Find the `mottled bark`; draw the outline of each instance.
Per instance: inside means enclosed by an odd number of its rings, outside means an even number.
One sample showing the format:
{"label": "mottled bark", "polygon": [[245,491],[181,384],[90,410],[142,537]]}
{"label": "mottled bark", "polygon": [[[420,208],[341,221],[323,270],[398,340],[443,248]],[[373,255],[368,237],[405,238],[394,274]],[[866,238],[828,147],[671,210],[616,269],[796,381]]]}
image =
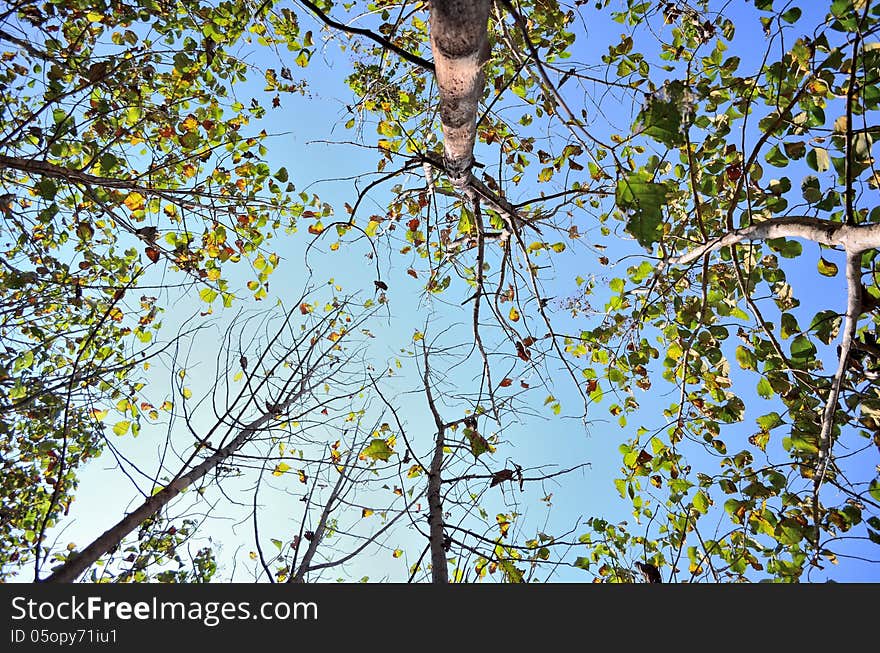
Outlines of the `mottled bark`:
{"label": "mottled bark", "polygon": [[489,0],[430,0],[430,41],[434,59],[435,72],[440,94],[440,115],[444,138],[445,166],[453,184],[458,187],[466,186],[473,162],[473,150],[476,137],[477,110],[485,83],[483,65],[489,58],[488,30]]}

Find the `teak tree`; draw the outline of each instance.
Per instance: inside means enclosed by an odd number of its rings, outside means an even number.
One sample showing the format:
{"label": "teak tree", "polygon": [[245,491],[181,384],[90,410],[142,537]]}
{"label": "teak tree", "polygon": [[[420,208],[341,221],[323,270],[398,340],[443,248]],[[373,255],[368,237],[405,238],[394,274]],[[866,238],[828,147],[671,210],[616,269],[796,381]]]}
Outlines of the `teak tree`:
{"label": "teak tree", "polygon": [[[344,446],[329,434],[310,443],[318,452],[306,505],[315,515],[310,539],[272,538],[279,554],[266,557],[260,532],[269,527],[258,508],[275,453],[229,445],[251,443],[247,425],[275,418],[276,398],[248,418],[212,456],[173,471],[177,479],[231,462],[252,467],[253,577],[301,582],[346,565],[367,547],[386,547],[406,561],[409,580],[538,580],[537,568],[608,582],[798,580],[836,577],[828,562],[861,571],[876,561],[880,536],[880,409],[876,258],[880,242],[880,177],[872,154],[880,100],[880,5],[870,0],[831,0],[821,3],[602,0],[567,3],[531,0],[334,3],[328,0],[221,2],[19,1],[0,14],[0,78],[6,103],[0,118],[3,256],[0,271],[0,452],[0,557],[4,577],[31,565],[42,578],[49,534],[70,512],[82,468],[115,445],[99,421],[116,411],[115,437],[130,438],[162,422],[146,395],[162,390],[143,365],[166,358],[180,342],[160,328],[176,298],[198,297],[206,316],[216,306],[269,299],[268,275],[278,267],[312,270],[365,248],[377,277],[363,281],[367,311],[380,306],[415,334],[387,375],[374,355],[355,395],[367,397]],[[351,67],[345,124],[357,146],[375,151],[376,166],[331,202],[296,191],[262,122],[324,73],[315,55],[323,39],[325,57],[334,60],[337,42]],[[604,503],[591,501],[574,537],[540,528],[522,507],[487,511],[532,480],[566,483],[589,459],[553,471],[507,446],[537,416],[594,432],[607,428],[623,459]],[[201,529],[194,521],[170,527],[159,507],[175,491],[170,479],[103,542],[69,555],[53,550],[56,579],[71,580],[100,565],[120,571],[123,539],[138,528],[143,556],[116,580],[157,580],[141,568]],[[213,574],[214,553],[204,547],[187,571],[161,579],[206,580]],[[395,301],[404,284],[419,284],[430,320]],[[272,253],[286,242],[305,245],[305,267]],[[235,92],[257,76],[266,89],[247,104]],[[237,262],[245,262],[255,278],[231,280]],[[382,513],[383,525],[357,533],[373,513]],[[636,522],[619,520],[618,496]],[[302,305],[330,317],[341,308]]]}

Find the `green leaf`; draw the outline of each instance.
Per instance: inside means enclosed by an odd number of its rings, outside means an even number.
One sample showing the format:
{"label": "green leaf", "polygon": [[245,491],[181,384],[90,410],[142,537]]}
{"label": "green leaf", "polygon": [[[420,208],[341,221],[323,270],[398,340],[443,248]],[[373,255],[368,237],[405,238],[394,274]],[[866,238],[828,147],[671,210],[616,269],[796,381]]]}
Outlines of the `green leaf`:
{"label": "green leaf", "polygon": [[128,432],[131,425],[131,421],[127,420],[123,420],[118,422],[114,425],[113,430],[114,434],[118,436],[123,436]]}
{"label": "green leaf", "polygon": [[767,241],[768,246],[777,251],[785,258],[796,258],[801,255],[803,248],[801,244],[798,241],[781,238]]}
{"label": "green leaf", "polygon": [[766,378],[762,377],[758,382],[756,391],[761,398],[769,399],[773,396],[774,392],[772,386]]}
{"label": "green leaf", "polygon": [[694,508],[700,513],[705,514],[708,510],[708,508],[711,502],[709,498],[704,491],[700,490],[695,495],[693,501]]}
{"label": "green leaf", "polygon": [[822,198],[822,194],[819,181],[817,177],[813,175],[806,175],[802,181],[801,186],[802,195],[805,200],[810,203],[814,203],[819,202]]}
{"label": "green leaf", "polygon": [[490,446],[487,440],[477,432],[471,429],[465,429],[464,434],[468,439],[471,453],[477,458],[482,454],[490,451]]}
{"label": "green leaf", "polygon": [[784,423],[778,412],[771,412],[762,416],[761,416],[756,419],[757,424],[764,430],[769,431],[783,424]]}
{"label": "green leaf", "polygon": [[288,181],[289,177],[286,167],[282,167],[275,173],[274,178],[280,182],[285,183]]}
{"label": "green leaf", "polygon": [[215,290],[209,287],[206,287],[199,291],[199,297],[205,302],[209,304],[213,302],[219,294]]}
{"label": "green leaf", "polygon": [[871,483],[868,491],[869,493],[875,501],[880,501],[880,480],[874,479]]}
{"label": "green leaf", "polygon": [[776,167],[786,167],[789,163],[789,159],[782,152],[776,144],[766,153],[765,160],[772,165]]}
{"label": "green leaf", "polygon": [[32,366],[34,359],[33,351],[29,350],[16,358],[13,367],[13,372],[19,372]]}
{"label": "green leaf", "polygon": [[694,101],[692,95],[683,82],[678,80],[664,82],[661,88],[649,95],[645,104],[638,115],[634,131],[641,131],[654,139],[670,148],[679,147],[686,143],[685,134],[693,119],[694,111]]}
{"label": "green leaf", "polygon": [[781,19],[789,23],[794,23],[800,18],[802,11],[797,7],[793,7],[780,15]]}
{"label": "green leaf", "polygon": [[666,188],[663,184],[653,183],[651,174],[644,170],[639,170],[624,177],[618,182],[616,190],[616,202],[619,208],[628,214],[626,231],[635,237],[640,244],[648,249],[661,238],[662,209],[667,197]]}
{"label": "green leaf", "polygon": [[798,141],[794,142],[784,142],[783,147],[786,156],[792,159],[801,159],[806,153],[806,145],[804,141]]}
{"label": "green leaf", "polygon": [[752,352],[740,344],[736,349],[735,353],[736,359],[742,369],[751,370],[756,369],[757,360],[753,352]]}
{"label": "green leaf", "polygon": [[783,339],[787,339],[792,336],[800,332],[800,329],[796,319],[791,313],[783,313],[780,319],[780,334]]}
{"label": "green leaf", "polygon": [[370,445],[363,451],[362,456],[387,462],[394,451],[389,446],[386,440],[378,438],[371,440]]}
{"label": "green leaf", "polygon": [[825,257],[820,257],[818,264],[818,272],[824,276],[831,277],[837,276],[838,272],[838,266],[834,263],[823,258]]}
{"label": "green leaf", "polygon": [[553,167],[545,167],[539,172],[538,177],[538,181],[543,183],[548,181],[552,178],[555,171]]}
{"label": "green leaf", "polygon": [[312,51],[307,49],[302,49],[298,54],[295,60],[297,65],[304,68],[308,66],[312,53]]}
{"label": "green leaf", "polygon": [[818,350],[809,338],[803,335],[799,335],[792,341],[791,348],[791,355],[794,360],[802,362],[813,358]]}
{"label": "green leaf", "polygon": [[842,316],[835,311],[831,310],[824,310],[815,315],[808,330],[815,332],[820,341],[827,345],[837,336],[842,319]]}

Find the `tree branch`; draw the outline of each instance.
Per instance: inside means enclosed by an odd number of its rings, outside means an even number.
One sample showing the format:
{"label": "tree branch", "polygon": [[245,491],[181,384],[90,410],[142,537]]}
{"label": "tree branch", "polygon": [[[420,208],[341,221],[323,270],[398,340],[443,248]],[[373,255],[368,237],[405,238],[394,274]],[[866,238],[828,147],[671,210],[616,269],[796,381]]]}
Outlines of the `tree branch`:
{"label": "tree branch", "polygon": [[336,21],[331,18],[327,15],[316,5],[308,0],[298,0],[304,5],[318,18],[328,26],[338,30],[357,35],[364,36],[382,46],[382,47],[395,53],[405,60],[433,73],[435,69],[434,64],[424,59],[401,48],[382,36],[370,30],[363,28],[352,27]]}
{"label": "tree branch", "polygon": [[847,296],[847,307],[845,316],[837,370],[832,378],[830,391],[824,408],[820,433],[817,445],[818,449],[817,465],[813,480],[813,510],[815,533],[815,548],[819,550],[820,519],[819,492],[828,468],[832,443],[832,431],[842,384],[849,361],[849,356],[855,339],[859,315],[861,314],[862,293],[861,278],[861,255],[849,253],[846,262]]}
{"label": "tree branch", "polygon": [[850,254],[858,254],[872,248],[880,248],[880,224],[848,225],[806,216],[790,216],[765,221],[740,229],[736,229],[716,238],[681,256],[668,259],[659,266],[661,270],[665,266],[688,264],[713,251],[745,241],[756,240],[764,240],[787,237],[801,238],[832,247],[842,247]]}
{"label": "tree branch", "polygon": [[430,371],[427,347],[423,342],[423,351],[424,365],[423,380],[426,396],[437,430],[435,438],[434,451],[428,474],[428,481],[426,494],[429,508],[428,520],[429,524],[429,541],[431,553],[432,575],[432,582],[436,584],[448,584],[448,572],[445,551],[443,547],[445,530],[441,492],[443,459],[443,452],[445,445],[445,426],[436,406],[430,384]]}

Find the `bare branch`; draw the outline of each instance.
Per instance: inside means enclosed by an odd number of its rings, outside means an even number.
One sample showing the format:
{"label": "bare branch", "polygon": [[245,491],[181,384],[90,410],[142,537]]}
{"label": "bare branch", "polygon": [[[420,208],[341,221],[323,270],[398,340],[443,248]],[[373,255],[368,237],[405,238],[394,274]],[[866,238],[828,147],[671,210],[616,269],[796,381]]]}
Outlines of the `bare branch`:
{"label": "bare branch", "polygon": [[397,54],[403,59],[420,67],[433,73],[435,68],[433,63],[424,59],[401,48],[382,36],[370,30],[363,28],[352,27],[334,20],[328,16],[316,5],[308,0],[298,0],[304,5],[318,18],[327,25],[333,28],[349,33],[367,37],[388,50]]}

